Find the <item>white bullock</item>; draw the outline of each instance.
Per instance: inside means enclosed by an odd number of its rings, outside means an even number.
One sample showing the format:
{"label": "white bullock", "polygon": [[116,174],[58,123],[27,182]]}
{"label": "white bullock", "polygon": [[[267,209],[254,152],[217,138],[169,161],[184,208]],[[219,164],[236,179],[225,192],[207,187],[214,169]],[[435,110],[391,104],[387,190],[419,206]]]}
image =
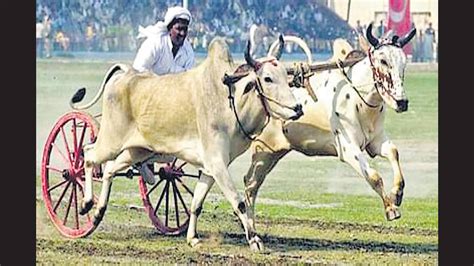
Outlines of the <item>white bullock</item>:
{"label": "white bullock", "polygon": [[[286,68],[273,56],[256,60],[249,56],[250,44],[245,54],[247,65],[240,66],[236,73],[232,74],[235,68],[228,47],[222,39],[216,39],[210,44],[208,57],[198,66],[186,72],[159,76],[152,73],[138,73],[127,65],[117,64],[110,69],[105,77],[95,101],[103,94],[101,127],[96,142],[84,147],[85,175],[85,193],[80,214],[86,214],[93,206],[92,175],[94,167],[106,162],[104,171],[102,189],[93,218],[96,225],[102,219],[106,209],[114,174],[148,158],[155,153],[175,156],[197,167],[203,174],[196,185],[190,211],[190,222],[187,234],[187,242],[194,247],[199,241],[196,233],[197,219],[204,200],[211,186],[216,182],[242,222],[250,248],[258,251],[263,248],[262,243],[255,230],[249,222],[245,201],[238,193],[230,177],[228,166],[237,157],[247,150],[254,136],[261,132],[270,117],[279,120],[298,119],[302,114],[301,105],[298,105],[288,86]],[[281,38],[280,48],[284,45]],[[83,106],[89,107],[94,103]]]}
{"label": "white bullock", "polygon": [[[387,136],[383,124],[387,107],[391,108],[398,112],[405,112],[408,107],[408,100],[403,85],[406,63],[406,56],[401,48],[415,35],[416,30],[412,29],[407,35],[401,38],[395,36],[391,39],[378,40],[371,35],[372,25],[367,28],[367,37],[371,45],[365,58],[351,67],[342,68],[318,72],[309,78],[309,83],[316,93],[317,103],[306,94],[303,109],[305,113],[298,121],[288,122],[272,120],[259,137],[252,144],[252,164],[244,178],[246,190],[246,199],[250,207],[249,214],[254,224],[254,209],[257,193],[266,176],[287,153],[294,150],[309,156],[336,156],[342,161],[350,165],[359,175],[365,179],[381,198],[387,219],[394,220],[401,216],[398,208],[402,202],[404,182],[399,160],[399,154],[397,148]],[[393,187],[390,194],[386,194],[381,176],[368,162],[365,152],[371,157],[380,156],[389,160],[394,173]],[[296,91],[306,92],[298,88]]]}

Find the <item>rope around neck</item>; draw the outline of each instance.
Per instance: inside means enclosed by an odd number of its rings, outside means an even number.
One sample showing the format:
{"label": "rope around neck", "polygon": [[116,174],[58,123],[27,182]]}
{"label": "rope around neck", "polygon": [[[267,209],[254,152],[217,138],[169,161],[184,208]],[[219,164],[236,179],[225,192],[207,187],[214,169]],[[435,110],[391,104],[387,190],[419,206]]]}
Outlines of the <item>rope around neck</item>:
{"label": "rope around neck", "polygon": [[[371,108],[376,108],[380,106],[378,105],[374,105],[370,104],[367,102],[365,100],[352,82],[347,75],[347,74],[341,64],[341,60],[337,60],[336,63],[339,69],[342,73],[346,82],[353,88],[359,97],[364,103],[366,105]],[[373,83],[367,83],[369,84],[358,86],[360,87],[364,86],[373,85],[375,84],[375,82]]]}

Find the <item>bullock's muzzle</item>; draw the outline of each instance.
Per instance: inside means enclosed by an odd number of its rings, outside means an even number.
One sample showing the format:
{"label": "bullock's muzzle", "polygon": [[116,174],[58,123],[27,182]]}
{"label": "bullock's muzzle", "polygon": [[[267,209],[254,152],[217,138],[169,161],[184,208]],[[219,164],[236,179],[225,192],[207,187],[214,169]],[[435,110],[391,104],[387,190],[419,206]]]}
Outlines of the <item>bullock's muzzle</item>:
{"label": "bullock's muzzle", "polygon": [[296,120],[300,118],[304,113],[302,109],[302,105],[301,104],[297,104],[293,109],[296,113],[297,114],[293,116],[289,119],[293,120]]}
{"label": "bullock's muzzle", "polygon": [[396,103],[397,103],[397,107],[396,112],[398,112],[398,113],[407,111],[408,107],[408,100],[397,100]]}

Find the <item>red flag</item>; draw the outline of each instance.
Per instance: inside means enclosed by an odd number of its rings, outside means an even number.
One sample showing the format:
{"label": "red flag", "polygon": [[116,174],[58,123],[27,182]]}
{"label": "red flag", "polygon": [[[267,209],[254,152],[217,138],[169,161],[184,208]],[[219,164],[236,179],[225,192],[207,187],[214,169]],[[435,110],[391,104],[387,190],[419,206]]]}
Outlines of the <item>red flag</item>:
{"label": "red flag", "polygon": [[[400,37],[408,33],[411,28],[410,5],[410,0],[389,0],[388,25],[388,29],[393,31],[393,32]],[[402,48],[406,54],[412,54],[412,48],[410,42]]]}

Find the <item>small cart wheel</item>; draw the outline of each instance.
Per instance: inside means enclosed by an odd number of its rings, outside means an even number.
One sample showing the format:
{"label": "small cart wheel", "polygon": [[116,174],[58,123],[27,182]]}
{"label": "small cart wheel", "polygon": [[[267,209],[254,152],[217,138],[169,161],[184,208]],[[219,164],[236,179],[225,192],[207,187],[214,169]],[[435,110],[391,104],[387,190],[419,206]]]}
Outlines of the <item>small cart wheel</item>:
{"label": "small cart wheel", "polygon": [[[43,199],[49,216],[55,226],[62,235],[71,238],[85,237],[94,231],[96,227],[93,223],[89,214],[83,216],[79,214],[80,204],[84,196],[84,183],[85,177],[84,168],[83,145],[94,142],[99,129],[99,124],[91,115],[81,112],[69,112],[59,118],[49,135],[44,147],[41,169]],[[100,166],[94,170],[93,176],[95,191],[100,191],[101,177],[102,175]],[[98,198],[94,195],[94,202]]]}
{"label": "small cart wheel", "polygon": [[154,185],[148,185],[140,175],[139,180],[140,193],[146,210],[154,226],[164,235],[179,235],[186,231],[189,225],[190,207],[193,195],[194,186],[196,182],[193,180],[199,178],[199,174],[191,174],[184,172],[195,170],[191,167],[183,168],[188,164],[175,158],[172,162],[166,164],[159,168],[159,172],[155,172],[156,182]]}

